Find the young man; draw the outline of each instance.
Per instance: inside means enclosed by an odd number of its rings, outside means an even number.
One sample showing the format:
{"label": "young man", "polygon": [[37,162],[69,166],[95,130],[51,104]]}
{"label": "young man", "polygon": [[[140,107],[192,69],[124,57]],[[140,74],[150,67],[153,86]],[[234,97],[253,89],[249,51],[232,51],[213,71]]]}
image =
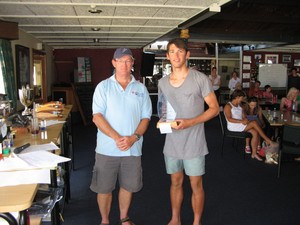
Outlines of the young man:
{"label": "young man", "polygon": [[139,82],[131,75],[131,71],[134,61],[131,50],[126,48],[120,48],[115,51],[112,63],[115,69],[115,73],[109,78],[99,83],[95,90],[93,98],[93,121],[98,128],[95,164],[93,171],[93,176],[91,186],[91,190],[97,193],[97,199],[102,220],[101,225],[108,225],[112,199],[112,192],[115,188],[116,181],[118,178],[120,187],[119,194],[120,224],[125,225],[135,225],[128,217],[128,211],[131,203],[132,193],[137,192],[142,188],[142,173],[141,162],[143,135],[148,126],[152,111],[149,94],[145,86]]}
{"label": "young man", "polygon": [[[208,152],[205,136],[204,123],[219,114],[219,106],[210,81],[206,75],[195,70],[190,69],[186,66],[186,62],[190,55],[185,40],[177,38],[170,41],[167,47],[167,56],[172,66],[172,72],[168,76],[161,78],[158,85],[159,95],[163,94],[176,113],[177,126],[173,127],[172,133],[167,133],[164,149],[165,162],[167,173],[171,175],[171,184],[170,193],[172,212],[172,218],[168,225],[181,225],[181,220],[180,211],[183,198],[183,186],[184,172],[189,176],[192,192],[192,206],[194,214],[194,220],[193,225],[197,225],[201,224],[201,218],[204,205],[204,192],[202,184],[202,176],[205,172],[205,156]],[[208,104],[208,109],[204,112],[204,102]]]}

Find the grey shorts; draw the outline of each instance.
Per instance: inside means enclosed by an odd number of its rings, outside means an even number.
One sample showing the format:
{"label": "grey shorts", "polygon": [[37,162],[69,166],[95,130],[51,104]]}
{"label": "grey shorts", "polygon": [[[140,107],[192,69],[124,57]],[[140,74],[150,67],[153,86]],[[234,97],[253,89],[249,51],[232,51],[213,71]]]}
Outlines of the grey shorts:
{"label": "grey shorts", "polygon": [[205,174],[205,156],[201,156],[190,159],[186,159],[184,160],[171,157],[165,156],[165,160],[166,170],[168,174],[172,174],[183,171],[184,170],[187,176],[201,176]]}
{"label": "grey shorts", "polygon": [[103,155],[96,153],[92,179],[91,185],[90,187],[93,192],[105,194],[110,193],[114,190],[116,185],[116,181],[118,180],[119,186],[126,190],[130,192],[137,192],[141,189],[143,185],[142,181],[142,177],[141,156],[135,157],[137,156],[115,157]]}

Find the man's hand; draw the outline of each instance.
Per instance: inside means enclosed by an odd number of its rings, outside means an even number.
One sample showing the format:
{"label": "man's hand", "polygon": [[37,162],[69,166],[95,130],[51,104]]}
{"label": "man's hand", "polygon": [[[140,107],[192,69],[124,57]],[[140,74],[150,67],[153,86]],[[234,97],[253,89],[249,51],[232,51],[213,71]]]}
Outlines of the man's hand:
{"label": "man's hand", "polygon": [[193,126],[192,121],[189,119],[176,119],[176,122],[177,126],[172,126],[173,129],[180,130],[188,128],[192,126]]}
{"label": "man's hand", "polygon": [[126,151],[135,143],[136,139],[136,137],[134,136],[124,136],[122,137],[121,137],[116,140],[116,144],[118,148],[122,151]]}

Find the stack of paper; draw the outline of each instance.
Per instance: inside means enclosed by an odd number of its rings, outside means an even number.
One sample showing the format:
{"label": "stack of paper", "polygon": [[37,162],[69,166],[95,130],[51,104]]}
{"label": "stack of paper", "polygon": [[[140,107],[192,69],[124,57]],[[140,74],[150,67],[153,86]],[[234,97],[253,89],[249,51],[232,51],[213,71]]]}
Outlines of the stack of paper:
{"label": "stack of paper", "polygon": [[10,157],[6,157],[0,161],[0,186],[6,186],[22,184],[39,183],[50,183],[50,169],[54,169],[57,165],[59,163],[70,161],[70,158],[63,157],[52,153],[47,150],[54,150],[59,148],[52,142],[48,144],[38,145],[33,145],[29,147],[20,154],[17,155],[12,153]]}

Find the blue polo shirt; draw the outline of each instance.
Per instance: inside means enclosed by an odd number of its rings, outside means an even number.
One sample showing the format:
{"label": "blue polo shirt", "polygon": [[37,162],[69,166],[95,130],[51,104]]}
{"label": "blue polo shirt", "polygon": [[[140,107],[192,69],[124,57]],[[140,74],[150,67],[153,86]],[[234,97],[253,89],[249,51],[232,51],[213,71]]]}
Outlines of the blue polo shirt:
{"label": "blue polo shirt", "polygon": [[[150,119],[152,114],[152,106],[149,94],[145,86],[137,80],[131,75],[131,81],[128,85],[125,90],[121,86],[116,80],[114,74],[111,77],[100,82],[96,88],[93,97],[93,106],[92,104],[93,114],[101,113],[111,126],[114,129],[122,136],[131,136],[135,131],[142,118],[146,118]],[[120,151],[117,147],[115,141],[111,138],[103,133],[98,128],[96,152],[102,154],[112,156],[138,156],[142,155],[142,148],[143,136],[139,141],[135,142],[129,150],[125,151]]]}

